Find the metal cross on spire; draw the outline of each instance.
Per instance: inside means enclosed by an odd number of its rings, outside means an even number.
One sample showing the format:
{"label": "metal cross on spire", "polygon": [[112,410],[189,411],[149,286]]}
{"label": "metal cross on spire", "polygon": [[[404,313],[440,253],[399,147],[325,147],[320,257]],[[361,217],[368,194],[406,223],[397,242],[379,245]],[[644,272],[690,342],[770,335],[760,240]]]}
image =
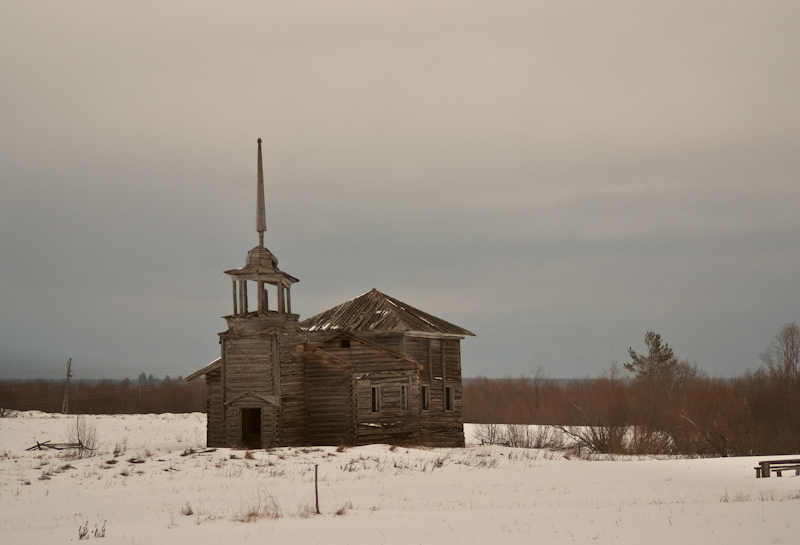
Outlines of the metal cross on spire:
{"label": "metal cross on spire", "polygon": [[261,140],[259,137],[258,141],[257,192],[257,208],[256,229],[259,234],[259,246],[264,247],[264,232],[268,229],[266,228],[265,209],[264,182],[262,161]]}

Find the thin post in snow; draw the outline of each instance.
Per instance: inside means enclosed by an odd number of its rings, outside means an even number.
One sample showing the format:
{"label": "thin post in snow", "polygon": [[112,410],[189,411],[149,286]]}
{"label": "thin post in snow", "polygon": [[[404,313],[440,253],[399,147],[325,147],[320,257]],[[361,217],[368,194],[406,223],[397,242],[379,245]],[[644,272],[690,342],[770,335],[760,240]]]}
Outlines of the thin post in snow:
{"label": "thin post in snow", "polygon": [[315,498],[316,514],[320,514],[319,504],[318,483],[318,464],[315,464]]}

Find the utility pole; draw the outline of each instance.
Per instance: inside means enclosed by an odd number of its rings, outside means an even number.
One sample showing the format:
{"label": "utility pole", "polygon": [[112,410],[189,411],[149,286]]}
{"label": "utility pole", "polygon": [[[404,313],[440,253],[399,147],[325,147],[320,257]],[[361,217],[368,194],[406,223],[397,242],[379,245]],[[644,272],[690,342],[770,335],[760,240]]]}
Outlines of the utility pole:
{"label": "utility pole", "polygon": [[66,380],[65,387],[64,397],[62,407],[62,414],[68,414],[68,406],[69,384],[69,380],[71,376],[71,358],[69,358],[67,366]]}

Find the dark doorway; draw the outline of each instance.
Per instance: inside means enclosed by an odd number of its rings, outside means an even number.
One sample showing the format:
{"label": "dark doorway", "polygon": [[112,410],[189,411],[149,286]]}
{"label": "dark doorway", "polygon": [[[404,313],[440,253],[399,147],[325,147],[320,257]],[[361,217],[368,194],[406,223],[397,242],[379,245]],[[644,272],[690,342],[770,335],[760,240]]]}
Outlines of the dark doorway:
{"label": "dark doorway", "polygon": [[250,448],[262,448],[261,423],[261,408],[241,408],[241,441],[244,446]]}

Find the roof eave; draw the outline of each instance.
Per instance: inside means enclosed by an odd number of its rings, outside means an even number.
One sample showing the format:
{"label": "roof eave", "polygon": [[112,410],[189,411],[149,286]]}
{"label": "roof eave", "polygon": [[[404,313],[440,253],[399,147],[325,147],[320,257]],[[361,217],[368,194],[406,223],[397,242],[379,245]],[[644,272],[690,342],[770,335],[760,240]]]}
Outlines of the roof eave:
{"label": "roof eave", "polygon": [[184,380],[188,382],[198,378],[207,374],[215,370],[221,366],[221,357],[216,359],[204,367],[188,376]]}
{"label": "roof eave", "polygon": [[439,332],[417,331],[406,331],[405,334],[410,337],[425,338],[436,338],[459,339],[459,340],[463,339],[467,336],[476,336],[474,333],[464,330],[464,333],[447,333]]}

